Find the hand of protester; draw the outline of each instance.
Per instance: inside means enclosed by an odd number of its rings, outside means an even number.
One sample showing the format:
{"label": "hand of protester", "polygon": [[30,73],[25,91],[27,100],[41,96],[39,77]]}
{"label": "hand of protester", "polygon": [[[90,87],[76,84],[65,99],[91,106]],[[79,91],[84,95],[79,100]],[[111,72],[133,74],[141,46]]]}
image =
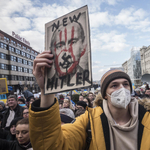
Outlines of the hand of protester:
{"label": "hand of protester", "polygon": [[52,58],[53,60],[53,54],[51,54],[51,51],[45,51],[43,52],[36,57],[33,64],[33,75],[34,75],[39,86],[42,91],[44,88],[44,79],[45,73],[44,75],[45,71],[45,67],[50,68],[51,68],[53,62]]}

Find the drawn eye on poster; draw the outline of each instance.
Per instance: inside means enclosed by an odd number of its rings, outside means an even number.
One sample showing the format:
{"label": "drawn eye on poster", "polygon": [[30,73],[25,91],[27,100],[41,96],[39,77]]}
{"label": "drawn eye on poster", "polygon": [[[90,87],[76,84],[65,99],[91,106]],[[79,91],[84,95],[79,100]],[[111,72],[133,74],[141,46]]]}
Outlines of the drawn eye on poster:
{"label": "drawn eye on poster", "polygon": [[91,58],[90,37],[88,10],[88,6],[85,6],[72,12],[55,20],[45,24],[45,46],[46,50],[51,50],[51,51],[54,56],[53,64],[51,68],[46,70],[45,81],[45,94],[51,93],[55,93],[69,90],[74,89],[91,86],[92,82]]}

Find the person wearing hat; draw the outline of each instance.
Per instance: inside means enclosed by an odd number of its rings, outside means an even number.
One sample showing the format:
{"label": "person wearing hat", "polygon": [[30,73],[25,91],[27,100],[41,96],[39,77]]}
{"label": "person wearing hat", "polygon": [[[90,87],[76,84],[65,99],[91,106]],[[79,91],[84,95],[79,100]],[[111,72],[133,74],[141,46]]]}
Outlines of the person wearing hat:
{"label": "person wearing hat", "polygon": [[69,108],[63,108],[59,110],[60,112],[61,121],[61,125],[62,125],[66,123],[70,123],[74,120],[75,116],[73,111]]}
{"label": "person wearing hat", "polygon": [[4,113],[6,109],[5,105],[3,101],[0,101],[0,113],[4,114],[2,113]]}
{"label": "person wearing hat", "polygon": [[[90,108],[82,115],[76,118],[74,122],[70,124],[66,124],[61,127],[61,122],[59,112],[59,106],[58,102],[56,98],[54,98],[54,94],[44,95],[44,71],[45,67],[51,68],[52,60],[53,56],[49,51],[45,51],[38,55],[34,61],[33,73],[39,86],[41,90],[41,101],[33,102],[30,108],[29,122],[30,124],[30,135],[31,143],[34,149],[42,150],[43,149],[60,150],[72,149],[73,150],[81,150],[85,149],[94,150],[135,150],[139,149],[142,150],[146,150],[150,149],[150,114],[142,106],[138,104],[137,100],[131,98],[132,86],[131,80],[129,76],[124,72],[119,70],[110,70],[104,74],[101,80],[101,92],[103,99],[102,107],[98,106],[94,108]],[[86,128],[89,123],[88,131],[91,131],[91,134],[87,134]]]}

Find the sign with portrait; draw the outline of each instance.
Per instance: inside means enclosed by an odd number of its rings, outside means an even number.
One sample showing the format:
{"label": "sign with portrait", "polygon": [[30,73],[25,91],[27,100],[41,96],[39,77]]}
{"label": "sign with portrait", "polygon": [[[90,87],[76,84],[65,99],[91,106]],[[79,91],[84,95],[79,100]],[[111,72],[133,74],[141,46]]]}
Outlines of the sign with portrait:
{"label": "sign with portrait", "polygon": [[54,56],[53,64],[51,68],[46,70],[45,83],[45,94],[51,93],[55,93],[69,90],[74,89],[91,86],[92,82],[91,58],[90,35],[89,19],[88,12],[88,8],[89,7],[85,6],[81,8],[74,11],[55,20],[50,22],[45,25],[45,46],[46,50],[51,50],[51,52]]}
{"label": "sign with portrait", "polygon": [[5,78],[0,78],[0,94],[3,94],[8,93],[7,79]]}

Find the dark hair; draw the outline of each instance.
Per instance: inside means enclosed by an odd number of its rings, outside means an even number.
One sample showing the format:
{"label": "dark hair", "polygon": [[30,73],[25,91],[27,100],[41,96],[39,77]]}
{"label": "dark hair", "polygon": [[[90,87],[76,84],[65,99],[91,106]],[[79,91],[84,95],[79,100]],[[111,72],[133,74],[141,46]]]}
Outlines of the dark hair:
{"label": "dark hair", "polygon": [[89,104],[89,105],[87,106],[92,108],[92,104],[89,98],[87,97],[83,98],[86,99],[87,99]]}
{"label": "dark hair", "polygon": [[14,98],[17,102],[17,97],[14,95],[9,95],[7,99]]}
{"label": "dark hair", "polygon": [[25,105],[25,99],[23,98],[19,98],[18,101],[20,101],[24,103]]}
{"label": "dark hair", "polygon": [[77,117],[85,113],[85,109],[78,109],[75,113],[75,117]]}
{"label": "dark hair", "polygon": [[16,125],[17,128],[17,125],[22,124],[29,124],[29,119],[28,118],[24,118],[20,120],[19,120]]}

